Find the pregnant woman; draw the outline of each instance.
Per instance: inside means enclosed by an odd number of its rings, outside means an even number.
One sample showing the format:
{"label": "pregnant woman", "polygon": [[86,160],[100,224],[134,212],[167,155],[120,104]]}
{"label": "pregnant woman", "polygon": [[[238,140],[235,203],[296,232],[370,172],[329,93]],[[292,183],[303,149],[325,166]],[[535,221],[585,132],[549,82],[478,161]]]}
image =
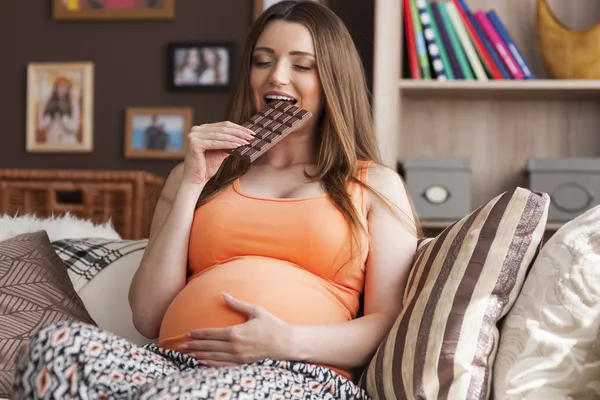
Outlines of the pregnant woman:
{"label": "pregnant woman", "polygon": [[[347,29],[331,10],[315,1],[285,1],[272,5],[257,19],[248,36],[227,121],[194,127],[189,134],[189,150],[183,163],[170,173],[154,215],[148,246],[130,288],[130,302],[136,329],[157,343],[139,347],[103,330],[83,324],[64,323],[41,328],[22,352],[14,386],[16,398],[216,398],[367,399],[368,395],[355,385],[358,371],[367,364],[400,312],[403,293],[420,230],[401,176],[379,163],[362,64]],[[241,125],[258,110],[282,99],[312,113],[312,117],[298,125],[295,130],[253,163],[243,162],[226,152],[251,141],[254,133]]]}

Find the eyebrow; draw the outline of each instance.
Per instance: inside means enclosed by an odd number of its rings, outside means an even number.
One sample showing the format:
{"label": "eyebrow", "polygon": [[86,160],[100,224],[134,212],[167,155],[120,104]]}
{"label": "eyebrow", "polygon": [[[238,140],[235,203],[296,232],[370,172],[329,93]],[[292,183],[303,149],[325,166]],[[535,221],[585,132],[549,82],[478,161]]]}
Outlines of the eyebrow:
{"label": "eyebrow", "polygon": [[[315,55],[309,52],[301,51],[291,51],[290,50],[289,55],[296,55],[309,56],[315,58]],[[272,48],[266,47],[258,47],[254,49],[254,52],[259,51],[264,51],[271,54],[274,54],[275,52]]]}

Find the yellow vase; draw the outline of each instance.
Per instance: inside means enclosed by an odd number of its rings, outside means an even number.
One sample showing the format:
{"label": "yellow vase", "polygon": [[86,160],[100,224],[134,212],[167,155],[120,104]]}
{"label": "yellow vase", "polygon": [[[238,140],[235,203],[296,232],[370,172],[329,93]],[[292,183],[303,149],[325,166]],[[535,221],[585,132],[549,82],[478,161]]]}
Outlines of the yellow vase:
{"label": "yellow vase", "polygon": [[542,58],[552,78],[561,79],[600,79],[600,23],[584,30],[572,30],[559,21],[549,6],[546,0],[538,0],[537,8],[538,12],[538,37]]}

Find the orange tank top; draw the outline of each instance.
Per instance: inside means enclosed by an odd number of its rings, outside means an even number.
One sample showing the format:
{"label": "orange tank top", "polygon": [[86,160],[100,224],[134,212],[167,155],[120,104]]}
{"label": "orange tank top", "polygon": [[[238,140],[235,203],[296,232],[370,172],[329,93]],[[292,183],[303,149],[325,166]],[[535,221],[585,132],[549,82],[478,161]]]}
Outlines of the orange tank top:
{"label": "orange tank top", "polygon": [[[350,226],[328,194],[302,198],[276,199],[253,196],[244,192],[237,179],[216,197],[196,210],[191,229],[189,249],[189,265],[191,272],[185,287],[175,298],[165,313],[160,330],[158,346],[174,349],[187,340],[183,335],[190,330],[213,327],[224,327],[245,322],[246,318],[226,305],[220,292],[226,292],[239,299],[261,306],[281,319],[293,324],[335,324],[355,319],[360,306],[360,296],[364,285],[365,265],[368,252],[368,238],[358,231],[360,245],[352,239]],[[366,191],[358,184],[350,181],[348,190],[362,223],[366,226]],[[360,162],[356,177],[366,183],[368,162]],[[332,366],[328,367],[351,379],[350,372]]]}

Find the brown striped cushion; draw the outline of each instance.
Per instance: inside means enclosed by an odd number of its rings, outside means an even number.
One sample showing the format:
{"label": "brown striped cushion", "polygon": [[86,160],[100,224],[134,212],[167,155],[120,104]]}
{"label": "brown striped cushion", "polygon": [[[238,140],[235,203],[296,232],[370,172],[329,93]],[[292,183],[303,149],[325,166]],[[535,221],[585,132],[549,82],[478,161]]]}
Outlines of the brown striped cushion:
{"label": "brown striped cushion", "polygon": [[93,324],[94,323],[74,289],[64,264],[54,250],[45,231],[25,234],[0,242],[0,396],[9,396],[15,367],[14,361],[19,348],[37,329],[49,324],[67,320],[77,320]]}
{"label": "brown striped cushion", "polygon": [[522,187],[513,191],[504,193],[452,225],[435,238],[421,242],[412,267],[404,297],[403,310],[361,377],[360,384],[374,399],[483,399],[489,397],[491,372],[498,343],[498,321],[508,312],[518,295],[528,268],[537,254],[543,237],[549,204],[549,195],[534,193]]}

